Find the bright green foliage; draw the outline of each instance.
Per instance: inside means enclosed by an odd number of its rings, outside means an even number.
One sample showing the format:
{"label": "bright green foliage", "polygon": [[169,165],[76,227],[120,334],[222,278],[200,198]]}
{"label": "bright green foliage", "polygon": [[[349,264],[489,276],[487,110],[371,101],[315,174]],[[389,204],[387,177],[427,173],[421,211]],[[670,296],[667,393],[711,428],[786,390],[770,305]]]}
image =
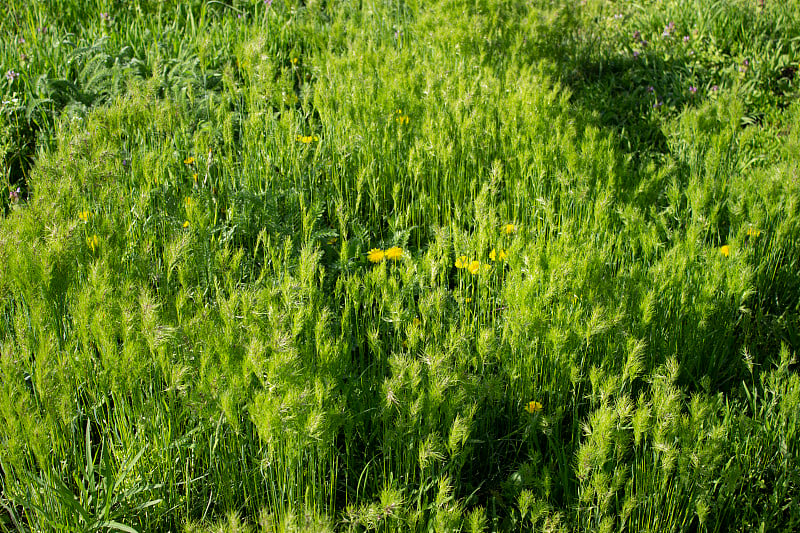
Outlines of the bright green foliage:
{"label": "bright green foliage", "polygon": [[800,386],[795,358],[800,348],[800,143],[797,60],[800,7],[797,2],[659,2],[645,6],[609,1],[452,0],[431,2],[267,1],[120,2],[13,2],[0,16],[0,65],[0,382],[0,531],[767,531],[800,529]]}

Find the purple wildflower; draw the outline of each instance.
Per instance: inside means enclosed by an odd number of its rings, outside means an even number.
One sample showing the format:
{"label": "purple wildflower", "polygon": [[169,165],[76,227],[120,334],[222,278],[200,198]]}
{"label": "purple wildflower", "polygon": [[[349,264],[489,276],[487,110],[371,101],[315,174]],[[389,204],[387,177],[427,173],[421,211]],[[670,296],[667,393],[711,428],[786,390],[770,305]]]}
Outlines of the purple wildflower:
{"label": "purple wildflower", "polygon": [[13,203],[17,203],[19,200],[20,193],[20,189],[19,187],[14,191],[10,191],[9,194],[9,198]]}
{"label": "purple wildflower", "polygon": [[671,21],[664,29],[663,34],[662,32],[662,37],[670,37],[672,31],[674,31],[675,25],[675,23]]}
{"label": "purple wildflower", "polygon": [[109,13],[105,12],[101,12],[100,15],[101,20],[106,23],[110,23],[111,21],[111,17]]}
{"label": "purple wildflower", "polygon": [[715,92],[718,91],[719,88],[718,85],[714,85],[711,87],[711,91]]}
{"label": "purple wildflower", "polygon": [[272,0],[264,0],[265,5],[266,3],[267,8],[271,7],[272,3]]}
{"label": "purple wildflower", "polygon": [[20,74],[13,70],[10,70],[6,72],[5,76],[9,83],[13,83],[19,76],[19,75]]}
{"label": "purple wildflower", "polygon": [[634,50],[633,53],[633,57],[636,58],[640,55],[640,52],[638,50]]}
{"label": "purple wildflower", "polygon": [[647,90],[649,91],[647,92],[653,93],[654,91],[654,87],[652,86],[648,86]]}
{"label": "purple wildflower", "polygon": [[689,89],[690,93],[695,94],[696,94],[697,90],[697,87],[693,86],[690,86]]}
{"label": "purple wildflower", "polygon": [[24,37],[20,37],[22,36],[18,37],[17,42],[20,45],[25,44],[26,41],[25,41]]}
{"label": "purple wildflower", "polygon": [[641,39],[641,33],[639,30],[635,30],[633,34],[633,39],[637,41],[640,41]]}
{"label": "purple wildflower", "polygon": [[663,104],[663,102],[661,101],[657,101],[655,102],[654,102],[652,107],[654,108],[658,108],[662,106]]}
{"label": "purple wildflower", "polygon": [[683,42],[686,43],[688,43],[690,39],[690,37],[689,35],[685,35],[683,38]]}

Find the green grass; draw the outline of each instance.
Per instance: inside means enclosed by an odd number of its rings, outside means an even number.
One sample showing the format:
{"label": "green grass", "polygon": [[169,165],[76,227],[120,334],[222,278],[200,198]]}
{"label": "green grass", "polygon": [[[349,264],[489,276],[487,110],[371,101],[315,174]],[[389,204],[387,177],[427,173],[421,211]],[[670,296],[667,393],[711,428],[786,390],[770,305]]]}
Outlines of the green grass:
{"label": "green grass", "polygon": [[[0,531],[785,531],[800,528],[800,386],[796,358],[800,345],[800,143],[798,85],[800,6],[797,2],[676,2],[461,0],[426,2],[281,1],[12,2],[0,17],[0,67],[0,378]],[[400,248],[403,256],[372,263],[370,250]]]}

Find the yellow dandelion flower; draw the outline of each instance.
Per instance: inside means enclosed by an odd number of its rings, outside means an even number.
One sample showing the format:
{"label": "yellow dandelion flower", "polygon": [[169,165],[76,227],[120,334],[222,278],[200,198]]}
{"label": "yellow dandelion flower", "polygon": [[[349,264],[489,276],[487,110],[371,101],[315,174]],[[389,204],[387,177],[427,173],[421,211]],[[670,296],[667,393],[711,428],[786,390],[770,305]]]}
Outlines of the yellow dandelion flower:
{"label": "yellow dandelion flower", "polygon": [[513,234],[517,232],[517,228],[513,223],[509,223],[503,226],[503,231],[507,234]]}
{"label": "yellow dandelion flower", "polygon": [[193,204],[193,199],[190,197],[186,197],[185,199],[185,203],[187,208],[191,207]]}
{"label": "yellow dandelion flower", "polygon": [[391,247],[385,251],[385,256],[387,260],[397,260],[403,257],[403,250],[398,247]]}
{"label": "yellow dandelion flower", "polygon": [[186,221],[183,224],[183,228],[188,228],[190,226],[190,222],[188,220],[184,220]]}
{"label": "yellow dandelion flower", "polygon": [[531,401],[526,404],[525,409],[528,413],[534,414],[540,412],[543,408],[542,404],[540,402],[536,401]]}
{"label": "yellow dandelion flower", "polygon": [[291,59],[291,63],[294,65],[296,65],[298,63],[299,59],[296,57],[295,57]]}
{"label": "yellow dandelion flower", "polygon": [[465,303],[470,303],[472,302],[472,298],[470,297],[468,297],[465,299]]}
{"label": "yellow dandelion flower", "polygon": [[191,156],[189,156],[182,162],[187,165],[191,165],[195,163],[195,158]]}
{"label": "yellow dandelion flower", "polygon": [[87,223],[89,219],[91,215],[92,214],[88,211],[81,211],[78,214],[78,218],[82,221]]}
{"label": "yellow dandelion flower", "polygon": [[384,260],[386,253],[381,249],[373,248],[368,252],[367,256],[369,261],[373,263],[378,263]]}
{"label": "yellow dandelion flower", "polygon": [[93,253],[99,246],[99,240],[98,236],[95,234],[90,237],[87,238],[87,245]]}
{"label": "yellow dandelion flower", "polygon": [[480,262],[476,260],[472,260],[467,266],[468,271],[472,274],[477,274],[480,268]]}
{"label": "yellow dandelion flower", "polygon": [[719,250],[720,252],[723,256],[728,257],[730,253],[730,249],[729,245],[723,245]]}
{"label": "yellow dandelion flower", "polygon": [[456,259],[454,266],[458,269],[462,269],[467,267],[469,261],[467,257],[468,256],[462,255]]}
{"label": "yellow dandelion flower", "polygon": [[750,227],[747,231],[747,236],[752,237],[756,237],[760,236],[761,232],[761,231],[755,228]]}
{"label": "yellow dandelion flower", "polygon": [[193,176],[194,183],[197,184],[198,179],[198,175],[197,173],[193,173],[192,178]]}

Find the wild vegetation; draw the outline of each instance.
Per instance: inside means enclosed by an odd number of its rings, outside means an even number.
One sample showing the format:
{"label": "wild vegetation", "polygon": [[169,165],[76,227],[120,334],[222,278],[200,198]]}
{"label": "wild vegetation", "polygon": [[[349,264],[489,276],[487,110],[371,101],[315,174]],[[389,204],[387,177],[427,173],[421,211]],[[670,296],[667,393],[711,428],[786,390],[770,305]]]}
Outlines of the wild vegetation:
{"label": "wild vegetation", "polygon": [[800,529],[800,161],[800,4],[797,0],[659,1],[643,4],[606,0],[208,0],[10,0],[0,17],[0,380],[0,531],[787,531]]}

